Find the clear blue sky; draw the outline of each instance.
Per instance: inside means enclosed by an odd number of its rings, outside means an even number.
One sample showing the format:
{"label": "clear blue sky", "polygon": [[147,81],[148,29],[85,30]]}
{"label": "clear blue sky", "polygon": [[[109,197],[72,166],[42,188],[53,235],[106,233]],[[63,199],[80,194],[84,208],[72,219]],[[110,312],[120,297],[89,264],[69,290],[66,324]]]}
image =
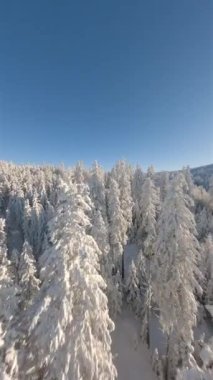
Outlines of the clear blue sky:
{"label": "clear blue sky", "polygon": [[96,159],[108,169],[116,159],[126,158],[133,163],[139,163],[145,168],[152,163],[158,169],[176,169],[187,163],[192,167],[213,162],[213,0],[207,0],[65,0],[58,1],[52,0],[18,1],[1,0],[0,5],[0,159],[19,162],[72,164],[78,160],[83,160],[87,165]]}

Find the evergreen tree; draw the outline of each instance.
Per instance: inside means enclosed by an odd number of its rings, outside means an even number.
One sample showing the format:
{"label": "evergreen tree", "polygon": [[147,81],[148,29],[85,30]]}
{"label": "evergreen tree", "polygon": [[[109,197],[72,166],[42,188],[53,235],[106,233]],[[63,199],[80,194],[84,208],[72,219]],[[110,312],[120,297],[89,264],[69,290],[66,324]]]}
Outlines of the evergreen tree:
{"label": "evergreen tree", "polygon": [[141,303],[140,296],[139,281],[137,275],[137,270],[133,260],[132,261],[130,265],[128,276],[126,282],[126,297],[127,303],[131,305],[132,309],[137,313],[138,306]]}
{"label": "evergreen tree", "polygon": [[213,304],[213,242],[212,235],[208,235],[204,245],[205,267],[206,288],[205,301],[206,304]]}
{"label": "evergreen tree", "polygon": [[121,273],[122,271],[122,266],[123,248],[127,241],[126,229],[126,225],[121,208],[120,202],[119,197],[120,199],[120,194],[118,186],[116,181],[111,177],[109,179],[109,186],[107,200],[108,211],[109,225],[109,239],[111,250],[112,259],[116,269]]}
{"label": "evergreen tree", "polygon": [[140,206],[141,192],[144,179],[144,175],[141,168],[137,166],[133,174],[132,183],[132,191],[133,203],[133,207],[132,214],[133,212],[132,222],[133,220],[132,232],[131,236],[133,240],[134,241],[139,228],[140,218]]}
{"label": "evergreen tree", "polygon": [[141,190],[140,207],[140,218],[139,229],[137,234],[138,240],[139,245],[144,247],[143,248],[145,256],[149,257],[153,255],[153,247],[156,237],[156,221],[159,210],[160,201],[159,196],[159,190],[155,186],[153,179],[151,175],[147,175],[146,179],[145,179]]}
{"label": "evergreen tree", "polygon": [[13,274],[11,266],[11,262],[8,260],[7,255],[6,239],[5,228],[5,220],[0,219],[0,348],[1,346],[0,355],[0,365],[3,365],[3,356],[5,352],[5,336],[12,320],[18,308],[18,289],[15,285],[13,279]]}
{"label": "evergreen tree", "polygon": [[25,239],[31,246],[33,250],[33,254],[37,259],[42,252],[42,246],[44,238],[46,227],[46,221],[44,209],[40,202],[39,201],[37,195],[33,200],[32,206],[31,208],[28,200],[25,201],[24,214],[25,215],[24,222],[24,233]]}
{"label": "evergreen tree", "polygon": [[[196,227],[194,217],[189,208],[191,201],[187,193],[188,188],[183,174],[179,173],[173,180],[163,206],[161,215],[158,224],[158,236],[156,244],[155,263],[155,270],[154,289],[155,299],[159,306],[160,314],[160,321],[163,329],[168,335],[170,342],[168,350],[169,354],[168,363],[172,360],[172,353],[171,338],[175,335],[179,345],[183,345],[184,349],[179,353],[180,357],[176,359],[181,361],[182,365],[189,364],[190,358],[193,351],[192,343],[193,339],[193,328],[196,324],[197,308],[197,302],[195,296],[196,289],[199,289],[196,276],[200,273],[197,267],[199,246],[196,237]],[[174,369],[168,368],[168,375],[169,377]]]}
{"label": "evergreen tree", "polygon": [[89,182],[91,198],[93,203],[96,210],[100,211],[105,224],[107,225],[107,219],[106,202],[106,198],[105,179],[105,175],[103,170],[96,161],[92,167],[90,180]]}
{"label": "evergreen tree", "polygon": [[59,186],[62,188],[55,218],[49,224],[52,246],[40,257],[41,275],[42,283],[40,293],[32,306],[28,311],[25,323],[27,330],[25,353],[21,367],[21,375],[23,379],[33,376],[42,377],[49,380],[55,378],[59,380],[70,378],[78,380],[115,379],[116,371],[112,362],[110,333],[114,326],[108,315],[107,299],[103,291],[105,284],[98,272],[98,259],[100,252],[93,238],[87,235],[85,230],[90,222],[84,211],[80,206],[84,205],[74,185],[63,183]]}
{"label": "evergreen tree", "polygon": [[124,221],[124,226],[123,224],[124,231],[127,236],[130,230],[132,222],[132,211],[133,205],[131,189],[131,170],[130,165],[129,165],[124,161],[119,161],[115,166],[112,171],[112,177],[117,181],[119,192],[119,196],[120,206]]}
{"label": "evergreen tree", "polygon": [[18,268],[19,285],[21,289],[22,307],[22,308],[26,308],[33,299],[36,293],[38,292],[40,283],[39,279],[37,277],[37,272],[35,259],[32,252],[32,248],[31,247],[27,241],[25,241],[22,252],[20,256],[20,258]]}

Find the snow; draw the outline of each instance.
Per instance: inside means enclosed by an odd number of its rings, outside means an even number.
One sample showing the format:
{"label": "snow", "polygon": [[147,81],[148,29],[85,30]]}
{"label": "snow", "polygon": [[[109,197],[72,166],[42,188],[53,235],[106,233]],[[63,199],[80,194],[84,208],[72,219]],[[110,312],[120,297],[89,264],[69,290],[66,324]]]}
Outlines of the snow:
{"label": "snow", "polygon": [[205,368],[213,364],[213,337],[209,339],[208,344],[205,344],[200,353],[200,357],[202,361]]}
{"label": "snow", "polygon": [[139,326],[139,322],[135,318],[131,311],[127,309],[125,304],[121,315],[117,319],[115,323],[115,330],[112,335],[113,342],[112,347],[113,354],[115,357],[114,361],[117,368],[118,374],[118,380],[157,380],[156,376],[152,370],[151,361],[151,356],[148,350],[142,342],[137,340]]}
{"label": "snow", "polygon": [[205,305],[206,310],[208,311],[212,318],[213,318],[213,305]]}

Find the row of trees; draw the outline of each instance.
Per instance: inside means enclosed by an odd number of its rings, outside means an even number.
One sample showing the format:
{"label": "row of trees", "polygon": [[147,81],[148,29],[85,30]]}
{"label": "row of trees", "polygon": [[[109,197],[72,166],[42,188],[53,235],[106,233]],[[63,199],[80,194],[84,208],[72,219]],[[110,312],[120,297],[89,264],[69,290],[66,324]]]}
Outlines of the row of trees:
{"label": "row of trees", "polygon": [[[125,297],[141,321],[141,336],[150,345],[150,319],[153,309],[158,310],[161,325],[168,339],[166,374],[167,379],[174,378],[177,367],[189,367],[195,365],[193,353],[194,338],[193,332],[198,312],[198,302],[213,303],[213,245],[212,241],[213,223],[213,193],[211,183],[208,190],[194,185],[189,169],[176,173],[155,173],[151,166],[145,174],[139,166],[135,169],[122,160],[107,174],[96,162],[89,171],[80,163],[73,169],[46,167],[17,166],[0,162],[0,261],[0,301],[8,306],[1,309],[0,322],[1,358],[3,378],[63,379],[116,379],[116,371],[112,361],[110,332],[115,328],[112,321],[120,311]],[[129,241],[134,242],[140,247],[136,263],[132,262],[128,277],[123,287],[124,267],[124,247]]]}
{"label": "row of trees", "polygon": [[[151,309],[157,308],[161,326],[167,337],[166,363],[164,363],[164,375],[160,374],[160,378],[174,379],[177,368],[190,368],[197,365],[193,356],[194,348],[194,328],[197,323],[199,303],[212,303],[212,279],[213,275],[212,266],[213,249],[210,223],[202,224],[202,234],[198,234],[196,222],[200,223],[200,217],[204,212],[208,214],[209,220],[212,220],[212,198],[211,189],[208,194],[204,189],[195,187],[188,169],[178,173],[168,184],[162,203],[157,189],[149,173],[143,183],[141,192],[142,204],[138,203],[141,214],[141,220],[138,231],[137,240],[142,249],[138,255],[137,264],[132,263],[127,284],[127,301],[132,305],[133,309],[140,318],[142,324],[141,337],[149,344],[149,321]],[[203,202],[204,207],[200,208]]]}

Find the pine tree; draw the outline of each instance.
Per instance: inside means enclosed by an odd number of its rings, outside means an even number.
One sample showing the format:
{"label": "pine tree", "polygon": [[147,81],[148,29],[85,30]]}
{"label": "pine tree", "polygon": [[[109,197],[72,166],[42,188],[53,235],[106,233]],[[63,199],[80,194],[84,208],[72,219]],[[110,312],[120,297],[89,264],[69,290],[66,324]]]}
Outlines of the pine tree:
{"label": "pine tree", "polygon": [[137,270],[133,260],[132,261],[130,265],[129,270],[129,271],[125,286],[126,292],[126,297],[127,303],[131,305],[132,309],[137,313],[138,306],[141,303],[140,296],[139,281],[137,275]]}
{"label": "pine tree", "polygon": [[150,260],[145,257],[141,249],[138,254],[137,261],[137,274],[140,291],[140,297],[138,301],[138,310],[137,314],[139,315],[141,322],[141,327],[140,336],[143,342],[145,342],[149,349],[150,343],[150,317],[152,302],[152,283],[151,279]]}
{"label": "pine tree", "polygon": [[156,221],[159,210],[160,201],[159,196],[159,190],[155,186],[152,176],[148,175],[144,181],[141,191],[140,206],[140,218],[139,229],[137,234],[139,246],[143,246],[143,249],[145,256],[149,257],[153,255],[153,247],[156,237]]}
{"label": "pine tree", "polygon": [[[155,299],[159,306],[160,314],[160,322],[164,331],[168,334],[169,339],[171,343],[171,336],[175,334],[177,343],[184,345],[184,351],[180,352],[180,359],[183,365],[189,363],[191,355],[193,351],[192,343],[193,339],[193,328],[196,324],[197,308],[197,302],[195,296],[196,289],[200,288],[196,277],[199,273],[197,265],[199,254],[199,246],[196,237],[196,227],[194,217],[189,208],[191,201],[187,193],[188,188],[186,182],[182,173],[179,173],[174,179],[164,202],[161,215],[158,224],[158,236],[156,244],[155,263],[155,270],[156,276],[154,280],[154,291]],[[171,353],[171,345],[169,343],[169,350]],[[168,371],[170,377],[170,367]],[[169,362],[172,358],[170,355]]]}
{"label": "pine tree", "polygon": [[121,208],[120,202],[119,197],[120,199],[120,194],[118,186],[116,181],[111,177],[109,179],[109,184],[107,200],[108,211],[109,225],[109,243],[110,241],[112,259],[116,269],[121,273],[122,271],[122,266],[123,248],[127,241],[126,229],[126,225]]}
{"label": "pine tree", "polygon": [[107,220],[106,199],[105,178],[104,170],[103,172],[103,170],[96,161],[93,165],[91,172],[91,175],[89,183],[91,198],[93,203],[96,210],[100,211],[105,224],[107,225]]}
{"label": "pine tree", "polygon": [[169,185],[169,172],[163,172],[160,177],[160,199],[162,203],[164,201],[168,191]]}
{"label": "pine tree", "polygon": [[22,303],[22,308],[26,308],[33,299],[35,295],[38,291],[39,290],[40,282],[37,276],[37,272],[35,259],[32,252],[32,248],[31,247],[27,241],[25,241],[22,252],[20,256],[20,258],[18,268],[19,285],[21,289],[22,295],[21,293]]}
{"label": "pine tree", "polygon": [[112,276],[112,269],[113,265],[112,260],[110,253],[110,248],[109,241],[108,230],[102,216],[101,212],[98,210],[94,209],[93,212],[91,229],[90,233],[93,237],[97,244],[101,252],[100,261],[99,259],[101,273],[106,282],[110,281],[110,280]]}
{"label": "pine tree", "polygon": [[141,168],[137,166],[133,174],[132,183],[132,189],[133,205],[133,209],[132,211],[133,215],[132,219],[133,223],[131,236],[134,242],[139,228],[140,218],[140,206],[141,192],[144,179],[144,175]]}
{"label": "pine tree", "polygon": [[133,203],[131,189],[131,170],[130,165],[129,165],[124,161],[119,161],[115,166],[112,171],[112,176],[116,181],[118,185],[120,206],[124,221],[124,225],[123,225],[125,233],[128,237],[128,234],[130,230],[132,222],[132,213]]}
{"label": "pine tree", "polygon": [[157,235],[156,230],[157,216],[159,212],[160,199],[159,194],[159,189],[157,189],[154,183],[154,169],[149,167],[147,175],[142,185],[140,201],[140,222],[137,237],[139,246],[143,248],[143,254],[141,250],[139,257],[139,268],[141,268],[141,272],[139,277],[141,280],[141,287],[143,302],[141,313],[141,336],[144,341],[146,341],[149,348],[150,340],[150,332],[149,325],[152,296],[152,282],[151,277],[152,275],[151,270],[154,252],[154,247]]}
{"label": "pine tree", "polygon": [[208,235],[208,236],[206,239],[204,246],[205,266],[206,289],[205,299],[205,303],[208,304],[213,304],[213,240],[212,235]]}
{"label": "pine tree", "polygon": [[0,219],[0,348],[1,346],[0,355],[0,366],[3,361],[3,356],[5,352],[5,337],[10,324],[18,308],[18,289],[15,285],[13,278],[13,274],[11,266],[11,262],[8,260],[7,255],[6,239],[5,228],[5,220]]}
{"label": "pine tree", "polygon": [[25,347],[25,353],[21,367],[21,375],[23,379],[33,376],[42,377],[49,380],[55,378],[59,380],[70,378],[78,380],[95,380],[102,379],[113,380],[116,376],[116,371],[112,362],[110,333],[114,326],[108,315],[107,299],[104,293],[105,284],[102,278],[98,273],[98,259],[100,252],[97,245],[92,237],[86,234],[86,228],[89,224],[89,220],[82,207],[85,203],[78,194],[75,186],[64,182],[60,185],[61,191],[55,217],[49,224],[52,245],[43,254],[40,259],[41,270],[40,274],[42,283],[39,295],[30,309],[24,322],[27,332]]}

